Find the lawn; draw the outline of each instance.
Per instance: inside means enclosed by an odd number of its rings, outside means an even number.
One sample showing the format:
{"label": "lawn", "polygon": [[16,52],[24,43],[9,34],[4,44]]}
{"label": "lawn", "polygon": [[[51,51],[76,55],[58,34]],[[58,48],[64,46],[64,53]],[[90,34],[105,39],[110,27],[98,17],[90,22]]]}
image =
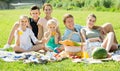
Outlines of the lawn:
{"label": "lawn", "polygon": [[[119,67],[120,63],[118,62],[112,61],[106,62],[102,64],[92,64],[76,63],[72,63],[70,59],[65,59],[67,60],[64,60],[60,62],[51,62],[45,65],[37,64],[25,64],[22,62],[21,61],[17,62],[10,62],[10,63],[2,61],[1,59],[0,61],[0,71],[120,71],[120,65]],[[61,33],[63,34],[64,30],[65,30],[65,26],[63,24],[62,19],[64,14],[66,13],[70,13],[74,16],[75,22],[75,23],[79,23],[77,24],[85,26],[86,20],[88,14],[93,13],[97,16],[97,20],[96,25],[102,25],[107,22],[113,23],[111,24],[113,25],[117,38],[120,44],[120,36],[119,38],[120,31],[119,33],[120,29],[120,13],[114,12],[100,12],[92,11],[94,12],[90,11],[72,11],[60,10],[56,9],[58,10],[54,10],[52,16],[58,19]],[[27,9],[21,9],[19,10],[1,10],[0,13],[0,48],[2,48],[7,41],[8,37],[12,27],[17,20],[18,20],[20,15],[25,14],[29,16],[30,16],[29,14],[29,10]],[[42,11],[40,17],[43,17],[44,15]]]}

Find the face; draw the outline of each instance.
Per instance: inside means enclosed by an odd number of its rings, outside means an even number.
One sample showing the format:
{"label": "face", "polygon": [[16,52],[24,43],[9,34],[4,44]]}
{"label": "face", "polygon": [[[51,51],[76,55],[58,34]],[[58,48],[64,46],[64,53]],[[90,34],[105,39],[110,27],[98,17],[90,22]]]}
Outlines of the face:
{"label": "face", "polygon": [[34,10],[31,10],[30,14],[34,20],[38,20],[40,13],[38,9]]}
{"label": "face", "polygon": [[71,18],[67,18],[64,24],[65,24],[66,27],[71,30],[74,30],[74,19],[70,17]]}
{"label": "face", "polygon": [[87,22],[87,26],[90,28],[92,28],[94,25],[96,21],[96,19],[94,17],[90,16],[89,18],[88,16]]}
{"label": "face", "polygon": [[27,18],[24,18],[20,19],[19,23],[20,22],[21,29],[22,28],[26,28],[27,27],[29,23]]}
{"label": "face", "polygon": [[45,6],[44,11],[44,12],[46,15],[47,16],[51,16],[52,10],[53,9],[49,6]]}
{"label": "face", "polygon": [[48,27],[49,31],[53,32],[56,31],[56,25],[54,24],[49,24]]}

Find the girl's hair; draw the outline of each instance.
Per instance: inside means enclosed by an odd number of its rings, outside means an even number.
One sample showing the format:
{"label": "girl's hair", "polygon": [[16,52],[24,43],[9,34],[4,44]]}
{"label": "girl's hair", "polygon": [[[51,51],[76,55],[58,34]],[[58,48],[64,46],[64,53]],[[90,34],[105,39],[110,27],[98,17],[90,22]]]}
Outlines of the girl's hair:
{"label": "girl's hair", "polygon": [[36,9],[40,10],[40,9],[37,5],[33,5],[30,9],[31,11],[34,10],[38,10]]}
{"label": "girl's hair", "polygon": [[90,17],[94,17],[96,22],[96,18],[97,19],[95,14],[90,14],[89,13],[88,18]]}
{"label": "girl's hair", "polygon": [[50,6],[51,8],[52,9],[53,9],[51,4],[47,3],[46,2],[43,6],[43,11],[45,8],[45,6]]}
{"label": "girl's hair", "polygon": [[56,25],[57,27],[57,22],[53,19],[52,19],[47,22],[47,26],[51,25],[52,24]]}
{"label": "girl's hair", "polygon": [[30,23],[29,20],[28,16],[24,15],[21,15],[19,19],[20,20],[24,18],[25,18],[29,21],[27,22]]}
{"label": "girl's hair", "polygon": [[29,19],[28,16],[24,15],[21,15],[19,19],[20,19],[20,20],[24,18]]}
{"label": "girl's hair", "polygon": [[67,18],[75,18],[70,14],[65,14],[63,17],[63,22],[65,23]]}

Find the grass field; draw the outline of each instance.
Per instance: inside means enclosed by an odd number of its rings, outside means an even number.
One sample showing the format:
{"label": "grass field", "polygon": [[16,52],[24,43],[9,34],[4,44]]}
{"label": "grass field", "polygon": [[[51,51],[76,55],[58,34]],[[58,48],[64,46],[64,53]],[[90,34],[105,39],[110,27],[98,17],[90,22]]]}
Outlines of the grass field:
{"label": "grass field", "polygon": [[[102,64],[92,64],[76,63],[72,63],[70,59],[67,59],[60,62],[57,62],[49,63],[45,65],[37,64],[24,64],[24,63],[20,61],[18,62],[14,62],[8,63],[1,60],[0,61],[0,71],[120,71],[120,65],[119,67],[120,63],[118,62],[112,61],[106,62]],[[75,22],[75,23],[79,23],[77,24],[85,26],[86,20],[88,14],[93,13],[97,16],[97,20],[96,25],[102,25],[107,22],[113,23],[111,24],[113,25],[117,38],[120,44],[120,36],[119,38],[120,31],[119,33],[120,29],[120,13],[114,12],[100,12],[92,11],[94,12],[90,11],[74,11],[58,10],[54,10],[52,16],[58,19],[61,33],[63,34],[64,30],[65,30],[65,26],[63,25],[62,18],[65,13],[70,13],[74,16]],[[0,13],[0,48],[2,48],[7,41],[8,37],[12,27],[14,24],[18,19],[20,15],[25,14],[29,16],[29,10],[25,9],[20,9],[22,10],[1,10]],[[39,17],[43,17],[44,15],[41,11],[41,16]]]}

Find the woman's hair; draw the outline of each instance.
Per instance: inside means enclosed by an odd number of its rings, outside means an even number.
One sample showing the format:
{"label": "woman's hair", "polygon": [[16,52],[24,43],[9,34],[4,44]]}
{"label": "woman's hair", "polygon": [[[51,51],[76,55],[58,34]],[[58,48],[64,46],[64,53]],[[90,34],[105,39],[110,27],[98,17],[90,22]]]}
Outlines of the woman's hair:
{"label": "woman's hair", "polygon": [[47,22],[47,26],[51,25],[52,24],[56,25],[57,27],[57,22],[53,19],[52,19]]}
{"label": "woman's hair", "polygon": [[30,9],[31,11],[34,10],[38,10],[36,9],[40,10],[40,9],[37,5],[33,5]]}
{"label": "woman's hair", "polygon": [[[96,18],[97,19],[95,14],[90,14],[89,13],[88,18],[90,17],[94,17],[96,22]],[[101,28],[101,26],[97,26],[95,25],[91,28],[93,29],[97,29]]]}
{"label": "woman's hair", "polygon": [[97,19],[95,14],[90,14],[89,13],[88,18],[90,17],[94,17],[96,22],[96,18]]}
{"label": "woman's hair", "polygon": [[53,9],[51,4],[47,3],[46,2],[43,6],[43,11],[45,8],[45,6],[50,6],[51,8],[52,9]]}
{"label": "woman's hair", "polygon": [[70,14],[65,14],[63,17],[63,22],[65,23],[67,18],[75,18]]}

